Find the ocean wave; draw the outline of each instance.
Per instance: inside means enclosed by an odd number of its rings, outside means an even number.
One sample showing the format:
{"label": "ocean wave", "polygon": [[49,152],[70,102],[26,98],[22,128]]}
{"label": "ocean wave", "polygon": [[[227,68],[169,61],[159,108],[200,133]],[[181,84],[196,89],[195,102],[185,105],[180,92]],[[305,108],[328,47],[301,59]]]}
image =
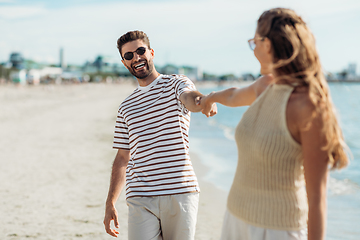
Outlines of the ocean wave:
{"label": "ocean wave", "polygon": [[330,196],[331,195],[350,195],[360,191],[360,186],[356,183],[348,179],[345,179],[341,180],[330,177],[328,181],[328,187]]}
{"label": "ocean wave", "polygon": [[233,141],[235,141],[234,135],[235,129],[236,128],[230,127],[220,123],[214,119],[210,119],[209,121],[209,125],[214,126],[219,128],[223,131],[223,135],[224,135],[226,139]]}

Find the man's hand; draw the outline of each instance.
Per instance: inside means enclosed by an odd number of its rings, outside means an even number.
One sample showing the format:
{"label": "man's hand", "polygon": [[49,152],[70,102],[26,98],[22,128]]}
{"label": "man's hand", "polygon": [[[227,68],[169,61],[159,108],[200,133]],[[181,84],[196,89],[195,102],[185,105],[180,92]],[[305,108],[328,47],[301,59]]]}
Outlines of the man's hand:
{"label": "man's hand", "polygon": [[211,93],[210,94],[205,96],[199,97],[197,97],[195,101],[196,101],[196,105],[200,106],[201,108],[201,112],[208,117],[211,117],[217,114],[217,106],[215,102],[210,101],[209,97]]}
{"label": "man's hand", "polygon": [[117,234],[120,234],[115,229],[111,229],[110,225],[111,221],[114,221],[114,224],[116,228],[119,228],[118,215],[117,211],[115,207],[111,205],[112,206],[108,205],[110,206],[106,206],[104,221],[105,229],[108,234],[114,237],[117,237]]}
{"label": "man's hand", "polygon": [[126,168],[130,159],[130,151],[128,150],[118,149],[118,151],[113,164],[110,184],[108,196],[106,201],[105,210],[104,224],[105,226],[106,232],[112,236],[117,237],[118,232],[115,230],[110,228],[111,221],[114,221],[115,228],[119,228],[118,215],[115,204],[125,184],[126,179]]}
{"label": "man's hand", "polygon": [[[201,105],[200,104],[200,100],[203,96],[200,92],[196,91],[189,91],[187,92],[183,92],[180,96],[180,100],[185,106],[189,111],[194,112],[200,112],[203,110]],[[214,104],[211,107],[207,116],[214,116],[217,112],[217,108],[216,104]]]}

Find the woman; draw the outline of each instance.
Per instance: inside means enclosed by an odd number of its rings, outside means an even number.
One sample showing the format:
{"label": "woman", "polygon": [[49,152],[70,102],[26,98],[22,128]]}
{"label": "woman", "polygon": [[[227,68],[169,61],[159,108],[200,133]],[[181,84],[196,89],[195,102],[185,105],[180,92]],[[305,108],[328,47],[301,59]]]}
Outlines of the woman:
{"label": "woman", "polygon": [[209,115],[209,110],[214,102],[233,107],[251,105],[243,116],[236,129],[235,136],[238,149],[238,165],[229,195],[222,233],[222,239],[324,239],[326,222],[326,187],[329,168],[338,169],[346,166],[348,162],[342,133],[337,121],[326,81],[323,75],[319,57],[316,50],[314,37],[302,19],[293,10],[277,8],[263,12],[258,21],[255,37],[249,41],[250,47],[254,50],[254,54],[260,63],[262,77],[246,88],[231,88],[210,94],[201,98],[199,104],[203,106],[203,113]]}

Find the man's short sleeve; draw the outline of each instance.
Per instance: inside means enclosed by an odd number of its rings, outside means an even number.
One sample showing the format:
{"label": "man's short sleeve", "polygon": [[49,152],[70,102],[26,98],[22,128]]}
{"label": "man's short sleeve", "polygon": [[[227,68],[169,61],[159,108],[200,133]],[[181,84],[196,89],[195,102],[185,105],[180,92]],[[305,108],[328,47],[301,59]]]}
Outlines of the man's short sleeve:
{"label": "man's short sleeve", "polygon": [[128,128],[122,116],[119,110],[118,113],[117,118],[116,120],[114,138],[113,143],[113,148],[118,149],[130,150],[129,145],[129,139]]}
{"label": "man's short sleeve", "polygon": [[192,91],[196,91],[196,88],[194,84],[190,79],[185,76],[181,75],[179,76],[178,74],[176,81],[175,79],[176,87],[175,86],[176,96],[179,101],[180,99],[180,95],[184,92]]}

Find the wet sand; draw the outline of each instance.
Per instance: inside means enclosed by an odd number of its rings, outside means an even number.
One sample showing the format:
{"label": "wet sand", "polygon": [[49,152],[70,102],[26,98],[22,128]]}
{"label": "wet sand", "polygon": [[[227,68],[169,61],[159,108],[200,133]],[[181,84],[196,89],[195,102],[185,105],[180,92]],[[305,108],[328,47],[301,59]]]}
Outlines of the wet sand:
{"label": "wet sand", "polygon": [[[106,234],[102,223],[104,214],[104,205],[108,190],[111,167],[116,151],[112,149],[112,136],[118,106],[125,97],[133,91],[136,85],[129,83],[120,84],[90,84],[26,86],[0,85],[0,162],[1,166],[0,183],[0,239],[115,239]],[[199,180],[201,189],[196,239],[219,239],[226,201],[226,194],[209,183],[202,180],[208,170],[195,155],[191,154],[192,161]],[[119,213],[120,231],[119,239],[127,239],[127,207],[123,193],[116,204]]]}

